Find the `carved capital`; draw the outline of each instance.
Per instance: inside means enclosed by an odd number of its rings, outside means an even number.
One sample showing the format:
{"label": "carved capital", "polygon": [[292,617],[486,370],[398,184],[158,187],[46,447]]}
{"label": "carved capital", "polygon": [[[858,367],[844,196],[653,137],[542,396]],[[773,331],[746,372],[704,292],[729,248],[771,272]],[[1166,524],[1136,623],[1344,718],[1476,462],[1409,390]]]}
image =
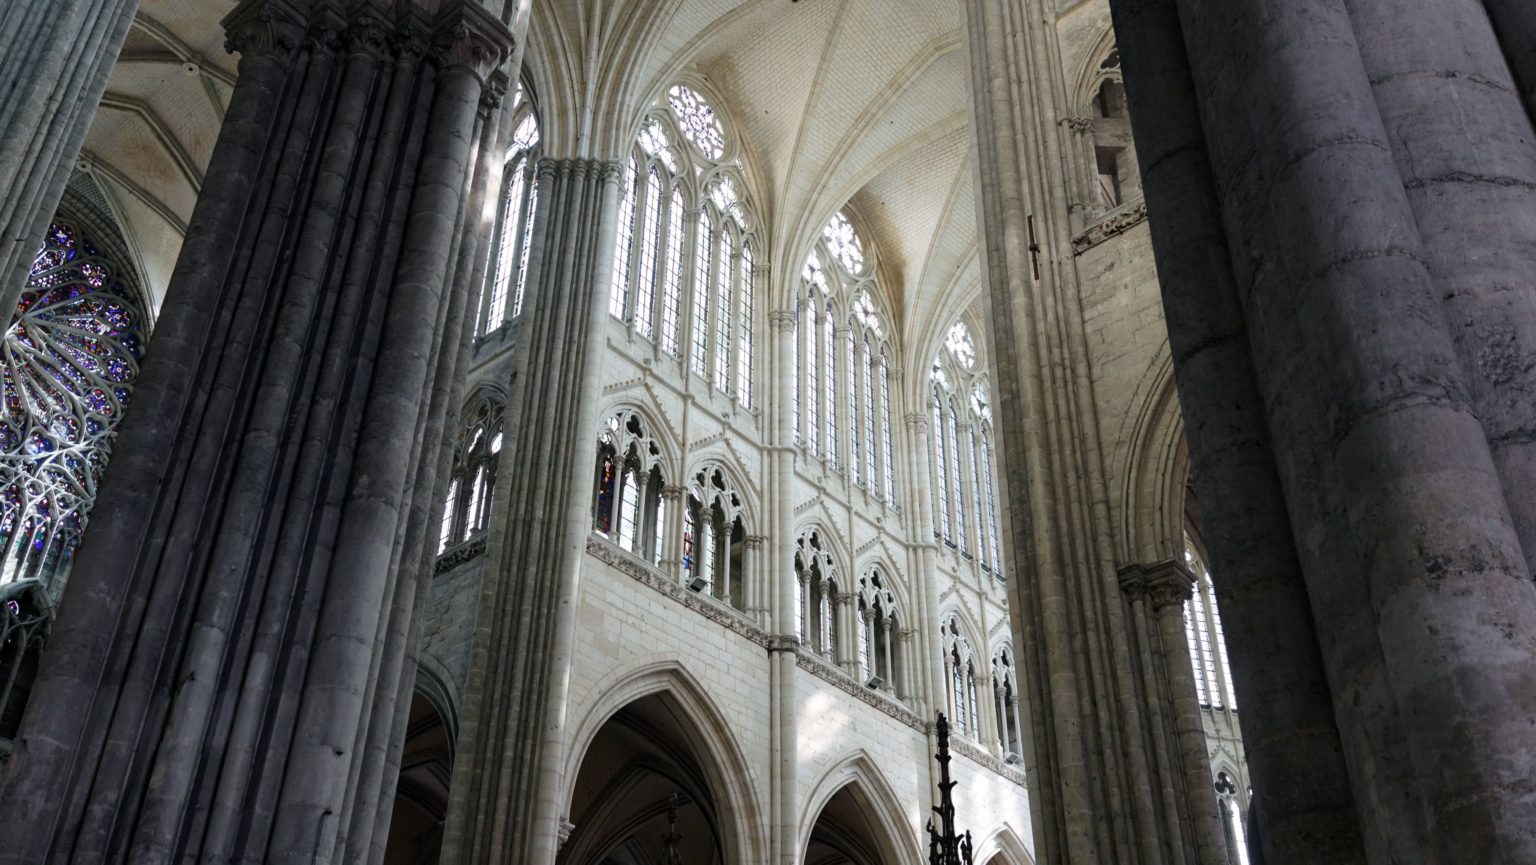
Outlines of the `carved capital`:
{"label": "carved capital", "polygon": [[1145,569],[1147,592],[1155,610],[1161,610],[1167,607],[1180,607],[1192,597],[1195,578],[1181,561],[1169,560]]}
{"label": "carved capital", "polygon": [[914,435],[926,435],[929,430],[930,418],[928,414],[923,412],[913,412],[905,415],[904,418],[907,428],[912,431]]}
{"label": "carved capital", "polygon": [[502,70],[498,69],[493,72],[482,92],[480,100],[480,109],[482,117],[488,118],[501,106],[504,97],[509,87],[509,76]]}
{"label": "carved capital", "polygon": [[512,34],[500,20],[494,17],[475,0],[456,0],[445,5],[434,23],[432,50],[443,71],[465,71],[476,77],[483,85],[488,82],[492,72],[506,62],[510,56],[514,42]]}
{"label": "carved capital", "polygon": [[852,593],[842,592],[834,593],[834,601],[837,606],[853,606],[856,596]]}
{"label": "carved capital", "polygon": [[686,487],[678,485],[664,485],[661,492],[661,497],[670,502],[674,502],[681,501],[687,492]]}
{"label": "carved capital", "polygon": [[898,642],[902,644],[908,644],[914,640],[917,632],[915,628],[899,628],[895,630],[895,637]]}
{"label": "carved capital", "polygon": [[768,317],[771,328],[776,331],[785,332],[792,331],[797,321],[797,311],[791,310],[774,310],[769,313]]}
{"label": "carved capital", "polygon": [[761,535],[748,535],[744,542],[747,550],[752,551],[760,551],[765,547],[766,541],[766,537]]}
{"label": "carved capital", "polygon": [[361,54],[378,59],[383,59],[390,55],[396,38],[388,24],[377,15],[364,13],[352,21],[340,35],[342,43],[348,52],[355,55]]}
{"label": "carved capital", "polygon": [[240,54],[245,58],[272,54],[287,56],[305,41],[307,21],[302,13],[286,0],[246,0],[223,20],[226,37],[225,48],[227,52]]}

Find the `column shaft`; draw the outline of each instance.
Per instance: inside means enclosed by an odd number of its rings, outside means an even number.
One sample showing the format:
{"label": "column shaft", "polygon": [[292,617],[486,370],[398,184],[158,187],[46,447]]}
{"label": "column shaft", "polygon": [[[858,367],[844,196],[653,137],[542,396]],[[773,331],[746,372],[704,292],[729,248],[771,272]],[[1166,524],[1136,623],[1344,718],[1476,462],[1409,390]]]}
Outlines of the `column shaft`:
{"label": "column shaft", "polygon": [[348,21],[318,13],[310,19],[281,2],[247,2],[227,21],[243,70],[136,395],[140,408],[127,419],[58,621],[59,651],[49,653],[23,732],[24,744],[0,798],[34,846],[6,850],[17,862],[209,860],[259,862],[286,855],[320,863],[344,858],[342,833],[368,759],[380,759],[394,724],[410,623],[421,598],[417,569],[436,466],[444,388],[456,375],[461,303],[446,291],[467,187],[475,105],[487,72],[510,48],[510,35],[476,8],[449,3],[437,20],[439,49],[429,63],[419,60],[428,32],[362,13]]}
{"label": "column shaft", "polygon": [[1363,862],[1364,853],[1308,602],[1256,384],[1203,135],[1177,10],[1173,0],[1153,0],[1143,3],[1112,2],[1153,239],[1196,488],[1204,514],[1204,537],[1229,634],[1228,649],[1241,705],[1266,707],[1242,716],[1246,756],[1262,802],[1264,859],[1272,865]]}
{"label": "column shaft", "polygon": [[42,7],[19,3],[11,5],[0,20],[0,309],[13,310],[37,249],[74,166],[137,8],[137,0],[58,0]]}
{"label": "column shaft", "polygon": [[604,324],[621,172],[617,163],[546,159],[539,163],[541,202],[534,224],[527,291],[515,356],[514,389],[504,451],[512,460],[498,476],[498,500],[507,503],[490,529],[485,584],[481,596],[442,858],[456,862],[554,862],[559,814],[559,757],[567,731],[563,722],[575,634],[576,598],[590,520],[590,478],[597,431],[597,335]]}

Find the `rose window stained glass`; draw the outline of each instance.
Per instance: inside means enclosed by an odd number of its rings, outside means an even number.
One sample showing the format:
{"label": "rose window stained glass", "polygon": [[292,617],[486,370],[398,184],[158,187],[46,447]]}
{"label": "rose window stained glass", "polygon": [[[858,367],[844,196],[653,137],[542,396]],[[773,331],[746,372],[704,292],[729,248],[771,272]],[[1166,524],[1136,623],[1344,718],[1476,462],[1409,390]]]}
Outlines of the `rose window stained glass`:
{"label": "rose window stained glass", "polygon": [[848,273],[856,275],[862,273],[865,261],[862,245],[852,225],[844,214],[840,212],[833,216],[824,228],[823,234],[828,247],[837,258]]}
{"label": "rose window stained glass", "polygon": [[968,328],[963,322],[956,322],[948,332],[946,340],[946,347],[952,355],[964,368],[969,369],[974,367],[976,360],[976,347]]}
{"label": "rose window stained glass", "polygon": [[137,296],[119,277],[118,268],[70,223],[51,224],[4,337],[0,381],[4,404],[0,409],[0,495],[5,502],[0,524],[0,548],[5,552],[0,584],[23,579],[62,576],[76,548],[109,454],[111,437],[129,401],[143,351],[146,320]]}
{"label": "rose window stained glass", "polygon": [[671,88],[668,95],[669,104],[677,117],[684,134],[704,155],[711,159],[718,159],[723,155],[725,144],[723,129],[711,106],[695,92],[686,86],[678,85]]}

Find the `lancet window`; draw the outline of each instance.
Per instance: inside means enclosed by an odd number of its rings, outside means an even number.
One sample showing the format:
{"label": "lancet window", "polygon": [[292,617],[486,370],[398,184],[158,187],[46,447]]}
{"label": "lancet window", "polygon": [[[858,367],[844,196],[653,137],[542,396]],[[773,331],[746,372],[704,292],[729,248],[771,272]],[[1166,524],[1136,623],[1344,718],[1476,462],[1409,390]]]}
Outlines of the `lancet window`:
{"label": "lancet window", "polygon": [[661,448],[646,430],[644,419],[632,411],[623,411],[608,419],[599,435],[594,483],[593,516],[594,532],[654,565],[660,565],[667,515],[663,493],[665,481],[661,466]]}
{"label": "lancet window", "polygon": [[999,741],[1010,762],[1017,762],[1022,756],[1023,731],[1016,676],[1011,650],[1005,646],[998,648],[993,657],[993,686],[999,730]]}
{"label": "lancet window", "polygon": [[1001,577],[1002,565],[997,506],[991,402],[987,384],[980,368],[975,340],[966,324],[960,320],[949,329],[944,346],[935,357],[930,371],[929,392],[932,433],[936,535],[949,547]]}
{"label": "lancet window", "polygon": [[730,155],[730,143],[719,115],[700,93],[684,85],[675,85],[647,117],[627,165],[621,200],[609,308],[611,316],[627,323],[633,334],[652,342],[661,354],[678,359],[683,369],[709,382],[715,391],[732,396],[744,408],[752,408],[755,289],[752,216],[743,196],[740,161]]}
{"label": "lancet window", "polygon": [[5,333],[0,375],[4,401],[0,408],[0,557],[0,585],[36,578],[55,598],[66,577],[108,459],[115,430],[129,402],[149,328],[142,301],[127,272],[73,221],[53,221],[35,258],[18,306]]}
{"label": "lancet window", "polygon": [[490,400],[481,400],[467,419],[456,451],[454,468],[450,475],[439,534],[438,554],[479,534],[488,529],[492,495],[504,437],[501,404]]}
{"label": "lancet window", "polygon": [[1192,539],[1185,534],[1185,564],[1196,580],[1191,597],[1184,610],[1186,632],[1196,684],[1197,696],[1202,706],[1217,710],[1226,709],[1236,712],[1237,706],[1231,684],[1231,671],[1228,663],[1222,624],[1208,570]]}
{"label": "lancet window", "polygon": [[838,591],[837,570],[830,552],[824,548],[820,530],[813,529],[802,535],[797,542],[794,563],[795,573],[796,635],[801,644],[814,651],[835,661],[837,639],[834,604]]}
{"label": "lancet window", "polygon": [[741,497],[722,469],[707,465],[695,475],[689,487],[684,524],[682,565],[685,579],[691,589],[711,596],[739,609],[744,606],[746,569],[746,530],[742,517],[743,509]]}
{"label": "lancet window", "polygon": [[900,680],[900,651],[897,641],[901,627],[894,596],[886,584],[886,577],[877,566],[860,579],[857,589],[856,640],[861,679],[867,686],[899,694],[905,690]]}
{"label": "lancet window", "polygon": [[970,646],[960,627],[957,617],[950,615],[941,625],[941,643],[944,654],[945,681],[949,709],[955,731],[976,739],[980,732],[979,705],[977,701],[977,670]]}
{"label": "lancet window", "polygon": [[833,471],[844,472],[854,485],[866,489],[873,498],[895,506],[895,468],[893,462],[891,386],[893,359],[885,317],[877,305],[878,287],[858,235],[845,214],[838,213],[827,223],[803,266],[795,332],[796,377],[793,389],[795,439],[808,455],[822,461]]}
{"label": "lancet window", "polygon": [[1239,788],[1227,771],[1219,771],[1215,781],[1215,789],[1220,807],[1225,841],[1228,849],[1228,861],[1233,865],[1249,865],[1244,809],[1239,796]]}
{"label": "lancet window", "polygon": [[514,99],[511,141],[506,152],[498,209],[490,245],[486,287],[483,292],[477,336],[483,336],[496,330],[521,313],[527,285],[528,266],[534,220],[538,203],[538,180],[536,168],[540,152],[541,137],[538,121],[524,88],[519,86]]}

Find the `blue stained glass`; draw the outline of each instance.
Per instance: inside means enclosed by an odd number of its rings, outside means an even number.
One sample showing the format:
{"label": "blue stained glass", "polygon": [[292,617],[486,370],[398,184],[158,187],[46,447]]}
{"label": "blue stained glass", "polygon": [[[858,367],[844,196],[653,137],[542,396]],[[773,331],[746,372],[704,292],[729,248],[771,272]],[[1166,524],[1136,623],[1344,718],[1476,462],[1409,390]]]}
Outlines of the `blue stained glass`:
{"label": "blue stained glass", "polygon": [[49,227],[5,335],[5,351],[0,354],[0,483],[5,483],[0,521],[0,583],[35,577],[47,580],[63,575],[58,566],[71,560],[106,461],[114,426],[128,400],[143,349],[145,317],[136,291],[118,279],[119,268],[66,222],[56,222]]}

